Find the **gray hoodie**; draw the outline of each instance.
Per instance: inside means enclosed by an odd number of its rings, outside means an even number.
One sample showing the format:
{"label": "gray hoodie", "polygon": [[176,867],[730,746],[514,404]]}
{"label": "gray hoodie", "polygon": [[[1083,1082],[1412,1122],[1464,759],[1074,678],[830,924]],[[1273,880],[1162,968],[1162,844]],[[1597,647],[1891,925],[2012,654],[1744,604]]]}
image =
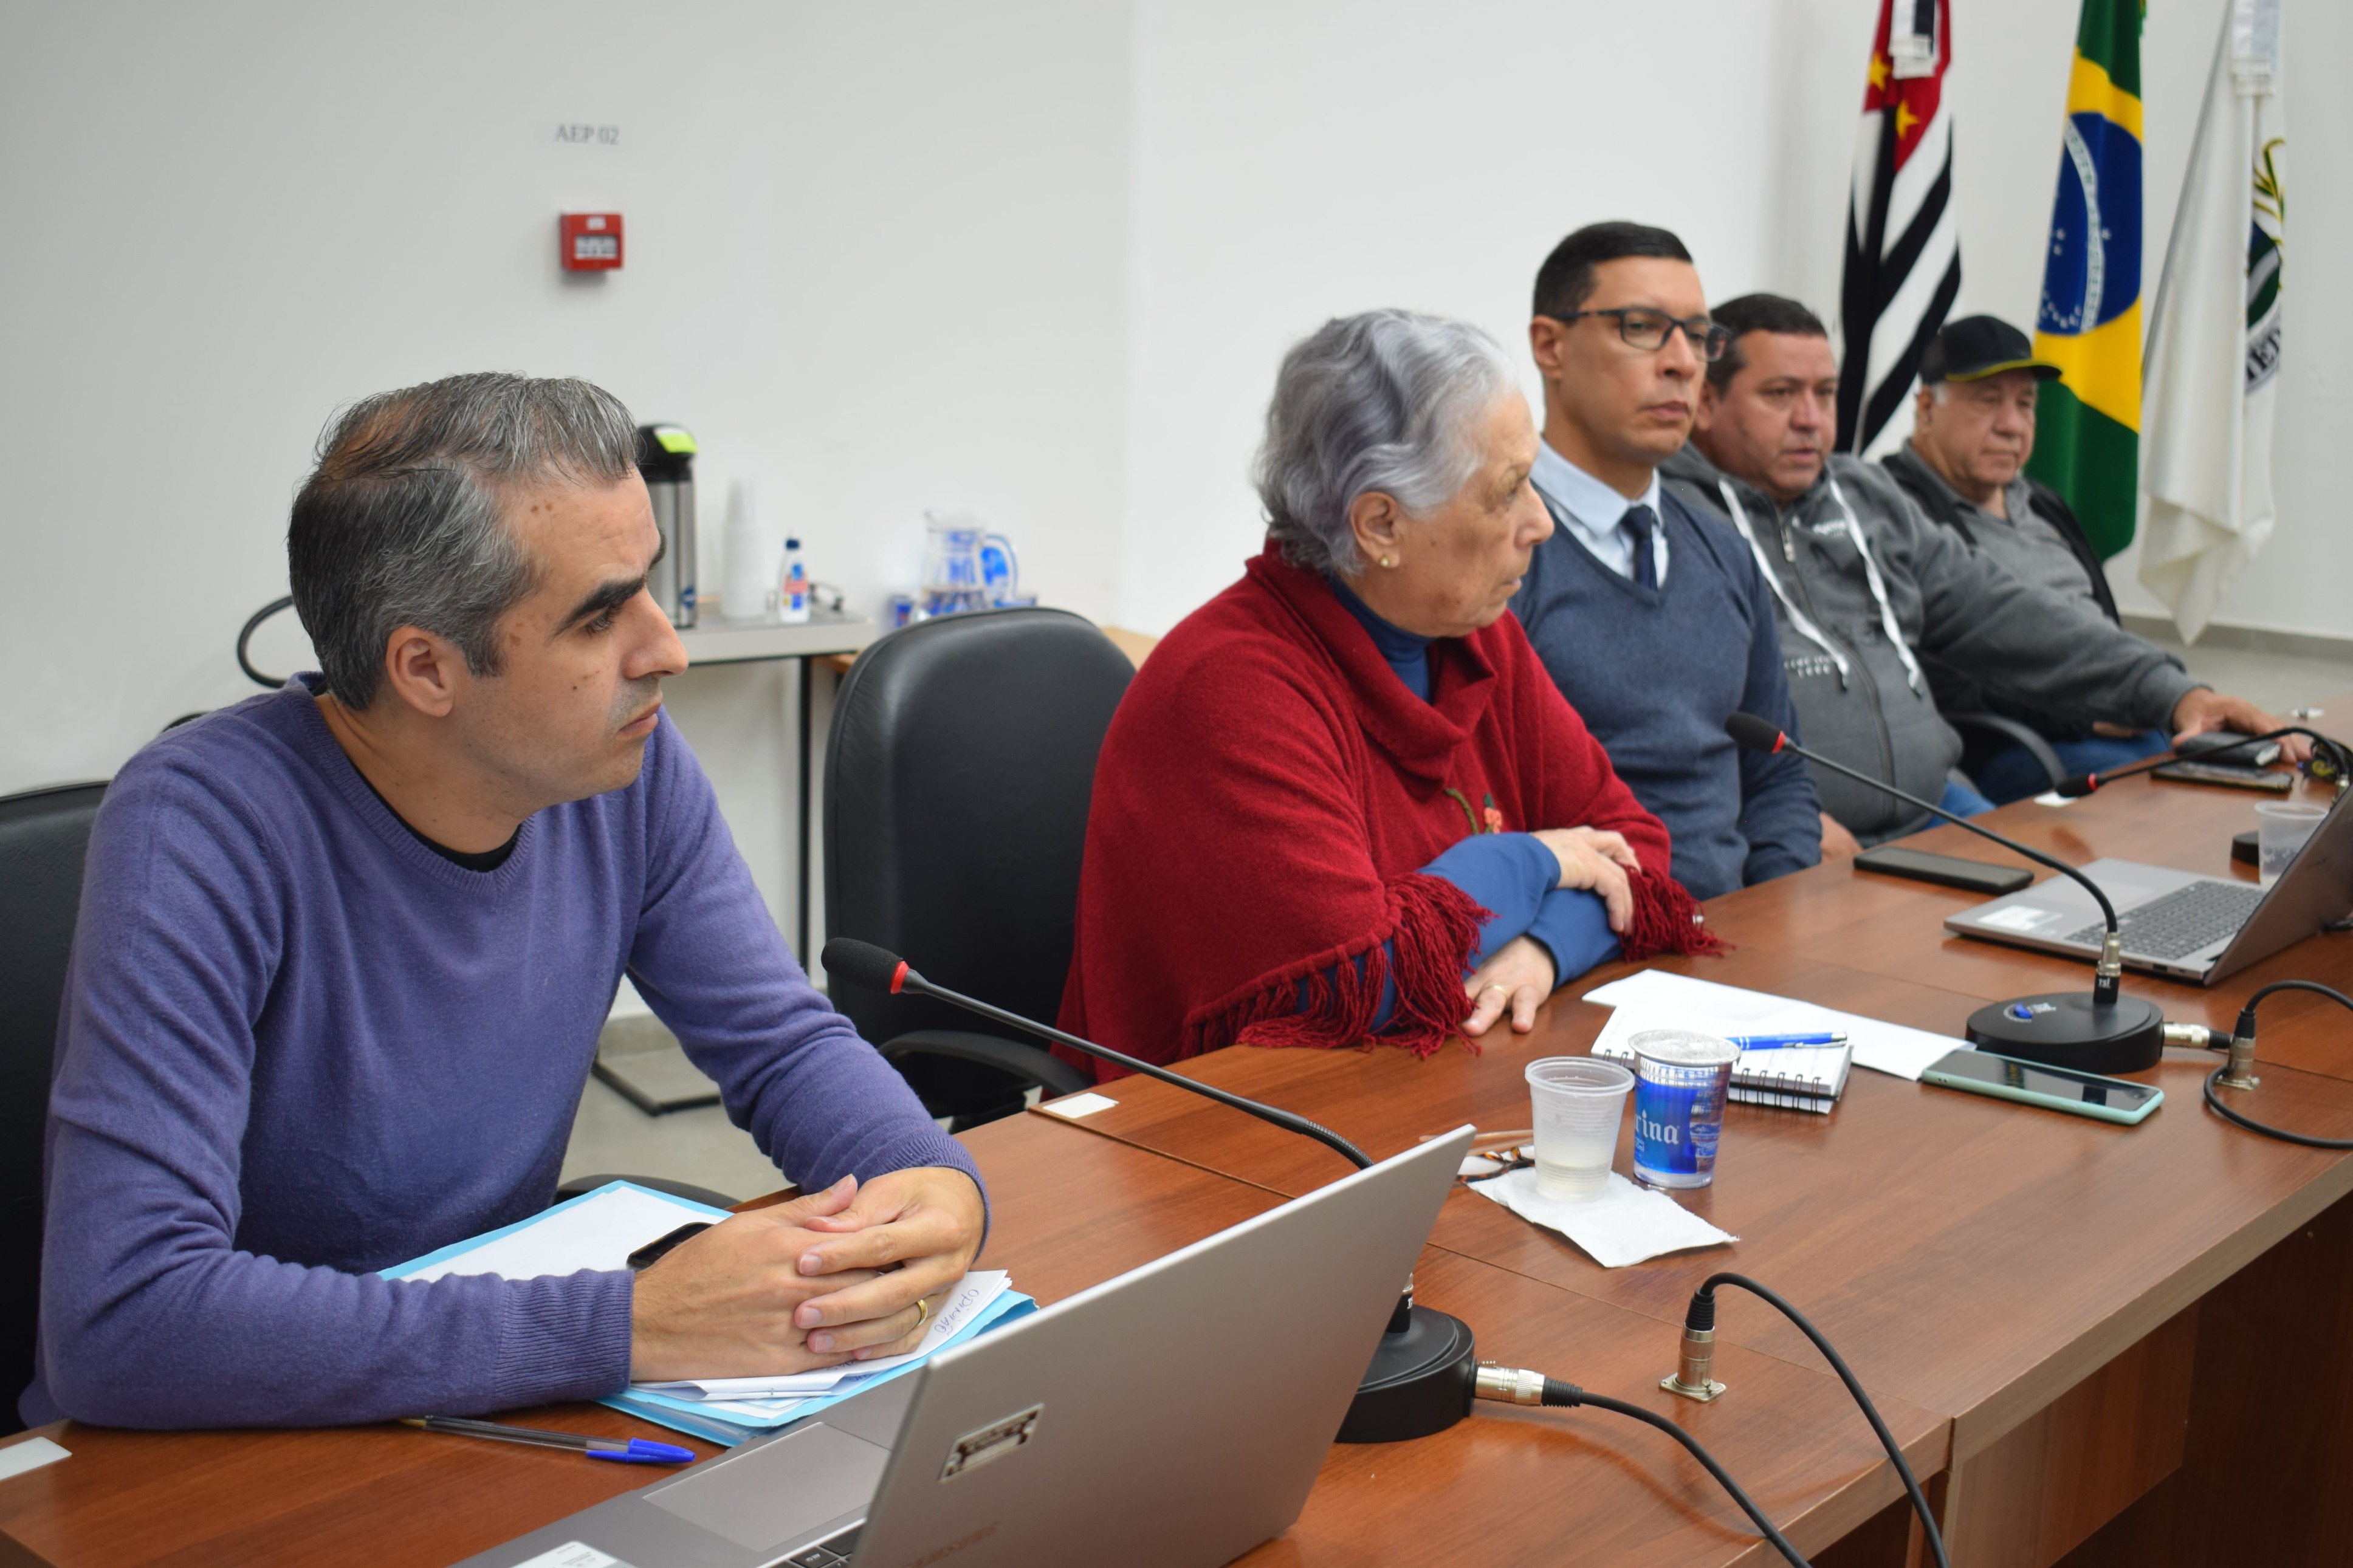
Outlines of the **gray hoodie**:
{"label": "gray hoodie", "polygon": [[[2138,729],[2165,728],[2180,699],[2197,687],[2176,659],[2107,621],[2093,605],[2027,585],[1952,531],[1932,523],[1881,468],[1838,454],[1812,488],[1785,509],[1751,485],[1726,478],[1689,445],[1662,468],[1662,478],[1683,499],[1729,521],[1747,538],[1774,594],[1785,666],[1804,744],[1914,795],[1936,801],[1963,750],[1959,737],[1936,710],[1928,671],[1938,665],[1998,695],[2074,722],[2113,721]],[[1924,814],[1848,778],[1813,769],[1824,809],[1868,843],[1898,836],[1925,823]]]}

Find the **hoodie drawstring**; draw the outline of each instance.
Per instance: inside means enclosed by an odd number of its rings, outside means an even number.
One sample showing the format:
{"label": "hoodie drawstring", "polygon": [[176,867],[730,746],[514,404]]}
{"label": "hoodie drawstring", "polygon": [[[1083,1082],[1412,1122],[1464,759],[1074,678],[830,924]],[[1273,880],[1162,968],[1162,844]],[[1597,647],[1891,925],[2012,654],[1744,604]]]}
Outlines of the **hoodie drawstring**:
{"label": "hoodie drawstring", "polygon": [[1744,509],[1728,479],[1718,479],[1718,489],[1728,508],[1733,524],[1749,547],[1759,570],[1796,631],[1821,647],[1837,668],[1841,691],[1847,688],[1850,672],[1849,663],[1841,649],[1823,634],[1796,605],[1775,571],[1767,554],[1759,544]]}
{"label": "hoodie drawstring", "polygon": [[1883,580],[1855,515],[1834,477],[1830,479],[1831,493],[1843,512],[1845,526],[1862,558],[1869,587],[1876,602],[1883,631],[1894,647],[1906,670],[1908,684],[1915,696],[1925,693],[1925,677],[1903,633],[1891,604]]}

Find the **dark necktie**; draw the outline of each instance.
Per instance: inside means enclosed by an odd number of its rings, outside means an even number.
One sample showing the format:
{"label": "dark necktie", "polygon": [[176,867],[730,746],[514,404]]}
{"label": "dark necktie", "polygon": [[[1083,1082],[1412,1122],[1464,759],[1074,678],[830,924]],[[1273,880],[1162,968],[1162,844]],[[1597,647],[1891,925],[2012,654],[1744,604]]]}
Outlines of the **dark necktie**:
{"label": "dark necktie", "polygon": [[1628,537],[1632,548],[1633,580],[1641,586],[1655,589],[1659,584],[1652,541],[1658,523],[1657,516],[1647,505],[1636,504],[1627,509],[1619,525]]}

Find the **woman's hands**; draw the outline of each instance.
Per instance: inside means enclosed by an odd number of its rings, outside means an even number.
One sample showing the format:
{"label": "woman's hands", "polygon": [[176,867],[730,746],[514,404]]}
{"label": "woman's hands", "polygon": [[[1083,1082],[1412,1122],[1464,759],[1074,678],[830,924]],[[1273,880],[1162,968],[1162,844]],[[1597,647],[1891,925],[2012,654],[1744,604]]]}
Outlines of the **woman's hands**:
{"label": "woman's hands", "polygon": [[[1554,852],[1560,866],[1559,888],[1591,890],[1604,900],[1609,930],[1623,934],[1630,919],[1631,896],[1628,872],[1641,870],[1639,858],[1620,834],[1588,827],[1542,830],[1532,835]],[[1528,1025],[1515,1021],[1515,1026],[1525,1031]],[[1502,958],[1506,947],[1490,963]]]}
{"label": "woman's hands", "polygon": [[1479,1038],[1508,1010],[1514,1033],[1527,1033],[1533,1026],[1537,1007],[1551,994],[1556,978],[1549,951],[1533,939],[1524,935],[1502,946],[1464,984],[1464,994],[1473,1007],[1462,1028],[1469,1038]]}

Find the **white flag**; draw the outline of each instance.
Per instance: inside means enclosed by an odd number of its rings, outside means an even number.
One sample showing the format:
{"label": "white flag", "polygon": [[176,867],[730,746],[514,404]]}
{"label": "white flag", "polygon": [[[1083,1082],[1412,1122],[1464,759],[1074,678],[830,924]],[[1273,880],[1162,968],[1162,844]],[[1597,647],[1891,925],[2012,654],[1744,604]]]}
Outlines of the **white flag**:
{"label": "white flag", "polygon": [[2229,0],[2157,299],[2145,374],[2140,582],[2169,605],[2185,640],[2197,640],[2221,595],[2262,546],[2274,527],[2270,452],[2282,322],[2283,174],[2285,122],[2281,66],[2279,0]]}

